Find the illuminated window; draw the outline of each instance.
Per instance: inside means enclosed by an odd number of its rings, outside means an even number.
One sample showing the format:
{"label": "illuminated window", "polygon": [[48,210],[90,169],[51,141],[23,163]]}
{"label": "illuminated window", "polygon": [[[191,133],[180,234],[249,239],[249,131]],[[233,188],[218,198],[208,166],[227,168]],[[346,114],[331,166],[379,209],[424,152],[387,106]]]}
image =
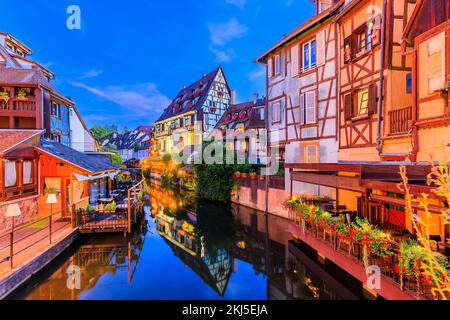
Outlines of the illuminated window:
{"label": "illuminated window", "polygon": [[368,114],[369,91],[369,90],[370,89],[366,88],[364,89],[358,90],[356,94],[356,103],[355,105],[356,109],[354,113],[356,115],[363,115]]}

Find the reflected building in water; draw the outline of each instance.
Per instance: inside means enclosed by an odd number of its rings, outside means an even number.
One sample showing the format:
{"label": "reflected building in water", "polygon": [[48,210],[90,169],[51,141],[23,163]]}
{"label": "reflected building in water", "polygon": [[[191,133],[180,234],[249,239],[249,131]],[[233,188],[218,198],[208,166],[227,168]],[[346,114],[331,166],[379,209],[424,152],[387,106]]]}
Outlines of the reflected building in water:
{"label": "reflected building in water", "polygon": [[[193,277],[198,277],[221,297],[228,297],[227,292],[228,284],[233,282],[233,288],[249,286],[256,278],[265,288],[258,287],[267,299],[283,300],[292,299],[310,300],[347,299],[362,299],[362,289],[355,284],[356,280],[349,278],[333,265],[321,261],[316,252],[312,252],[305,246],[292,240],[288,228],[289,222],[281,217],[267,216],[262,212],[242,206],[202,202],[189,203],[184,195],[152,185],[149,189],[150,200],[146,210],[146,219],[134,234],[126,238],[118,235],[108,236],[94,236],[80,243],[78,247],[71,249],[62,256],[59,263],[48,268],[12,298],[43,299],[80,299],[91,296],[93,292],[99,293],[101,299],[105,293],[95,289],[103,286],[103,290],[107,290],[108,297],[123,296],[114,294],[114,287],[128,282],[127,288],[121,287],[132,295],[138,293],[138,297],[154,296],[144,290],[158,293],[162,287],[154,286],[146,289],[146,285],[136,286],[139,281],[156,281],[153,279],[143,279],[142,274],[152,274],[153,267],[151,257],[158,257],[158,261],[169,258],[168,253],[173,253],[183,264],[194,272]],[[75,265],[80,267],[81,290],[69,289],[67,285],[68,268]],[[174,269],[167,269],[166,276],[170,276],[171,272],[186,272],[169,265]],[[166,244],[169,248],[164,254],[160,251]],[[148,259],[140,262],[143,251]],[[189,288],[193,293],[203,288]],[[133,278],[138,268],[141,275]],[[242,275],[233,280],[234,273]],[[252,298],[247,293],[242,299]],[[188,290],[186,298],[190,298]]]}

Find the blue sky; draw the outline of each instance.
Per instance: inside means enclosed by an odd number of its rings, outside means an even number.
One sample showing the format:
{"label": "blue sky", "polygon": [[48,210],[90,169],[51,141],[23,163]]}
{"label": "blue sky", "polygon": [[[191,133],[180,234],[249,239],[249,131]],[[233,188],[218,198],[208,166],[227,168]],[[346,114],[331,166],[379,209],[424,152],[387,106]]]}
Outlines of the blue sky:
{"label": "blue sky", "polygon": [[[264,70],[253,62],[258,55],[313,14],[313,3],[309,0],[191,0],[179,1],[133,0],[121,1],[67,0],[24,0],[19,3],[15,0],[2,0],[2,8],[0,16],[0,30],[10,33],[33,49],[33,58],[57,73],[54,83],[63,94],[75,100],[88,126],[95,124],[115,124],[132,128],[140,124],[151,124],[183,86],[189,84],[219,65],[223,66],[231,87],[237,90],[237,98],[240,103],[251,98],[253,92],[265,94]],[[67,7],[74,4],[81,8],[81,30],[70,30],[66,27]]]}

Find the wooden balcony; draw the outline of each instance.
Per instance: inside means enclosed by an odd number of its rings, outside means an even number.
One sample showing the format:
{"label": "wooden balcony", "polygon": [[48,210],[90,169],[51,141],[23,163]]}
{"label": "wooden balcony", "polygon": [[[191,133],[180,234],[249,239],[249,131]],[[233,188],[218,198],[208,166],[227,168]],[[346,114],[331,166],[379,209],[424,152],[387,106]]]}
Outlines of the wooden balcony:
{"label": "wooden balcony", "polygon": [[36,117],[36,109],[37,105],[36,100],[33,96],[29,98],[10,98],[7,103],[3,102],[4,101],[0,102],[0,116],[13,116],[32,117]]}
{"label": "wooden balcony", "polygon": [[388,135],[400,135],[408,133],[411,127],[412,115],[412,106],[401,108],[402,109],[393,110],[388,112],[389,124],[389,128]]}

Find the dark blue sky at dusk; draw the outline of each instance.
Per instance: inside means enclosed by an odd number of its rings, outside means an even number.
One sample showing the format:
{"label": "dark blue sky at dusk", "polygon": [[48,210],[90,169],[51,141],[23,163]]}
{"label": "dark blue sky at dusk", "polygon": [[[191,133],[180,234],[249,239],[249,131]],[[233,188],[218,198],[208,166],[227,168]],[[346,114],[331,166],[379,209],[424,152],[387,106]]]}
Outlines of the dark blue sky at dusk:
{"label": "dark blue sky at dusk", "polygon": [[[95,124],[116,124],[121,128],[126,125],[130,129],[142,124],[152,124],[163,110],[182,87],[191,83],[218,66],[223,67],[231,88],[236,89],[238,102],[249,100],[254,92],[265,95],[264,68],[254,63],[256,57],[313,14],[314,5],[311,0],[196,0],[174,1],[136,0],[121,1],[67,0],[24,0],[19,3],[15,0],[2,0],[2,8],[0,16],[0,30],[11,34],[30,47],[33,51],[32,58],[51,69],[56,74],[55,85],[62,94],[73,98],[89,127]],[[81,30],[70,30],[66,27],[67,7],[74,4],[81,8]]]}

